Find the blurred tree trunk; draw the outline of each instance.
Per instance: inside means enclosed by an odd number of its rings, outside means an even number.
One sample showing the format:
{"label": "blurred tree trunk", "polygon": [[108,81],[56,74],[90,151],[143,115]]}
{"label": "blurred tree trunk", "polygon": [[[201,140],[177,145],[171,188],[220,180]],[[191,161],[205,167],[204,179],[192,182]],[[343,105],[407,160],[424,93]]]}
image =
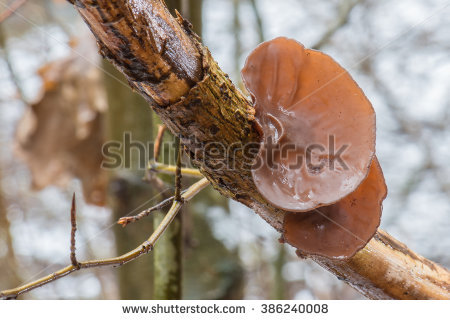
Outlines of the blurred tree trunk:
{"label": "blurred tree trunk", "polygon": [[284,245],[279,245],[278,249],[278,253],[273,265],[274,269],[273,288],[273,292],[272,294],[274,299],[278,300],[282,300],[286,299],[286,282],[283,276],[283,268],[285,263],[286,257],[286,250]]}
{"label": "blurred tree trunk", "polygon": [[[113,212],[114,221],[127,214],[134,214],[143,209],[143,205],[149,206],[148,201],[155,195],[151,187],[143,182],[142,178],[145,172],[141,166],[147,163],[145,152],[132,143],[138,141],[144,143],[152,139],[152,112],[147,103],[127,86],[123,75],[119,72],[108,62],[104,59],[103,68],[111,75],[105,74],[105,82],[108,104],[107,127],[106,141],[115,141],[124,142],[124,134],[129,132],[130,136],[128,151],[124,150],[125,145],[122,145],[121,154],[125,156],[121,164],[131,168],[117,169],[111,172],[109,187],[109,205]],[[119,280],[120,299],[151,299],[153,295],[153,255],[145,255],[133,263],[127,264],[117,269]],[[136,244],[142,242],[153,229],[152,219],[144,219],[138,223],[122,228],[118,226],[114,227],[114,232],[117,250],[119,254],[134,248]]]}

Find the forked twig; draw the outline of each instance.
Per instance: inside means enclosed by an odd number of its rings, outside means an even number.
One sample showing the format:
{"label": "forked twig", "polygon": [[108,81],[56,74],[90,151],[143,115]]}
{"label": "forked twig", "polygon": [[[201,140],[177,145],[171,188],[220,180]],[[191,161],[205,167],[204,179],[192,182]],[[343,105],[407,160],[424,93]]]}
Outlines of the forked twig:
{"label": "forked twig", "polygon": [[[120,256],[106,259],[90,260],[78,262],[76,266],[72,264],[37,280],[18,287],[0,292],[0,299],[12,299],[22,294],[66,276],[78,270],[104,266],[120,266],[131,261],[148,252],[151,251],[158,240],[173,220],[182,206],[183,203],[175,200],[164,218],[149,238],[134,249]],[[198,189],[198,185],[201,181],[204,187],[210,183],[204,178],[195,184],[197,188],[192,188],[194,185],[185,192],[186,199],[192,198],[199,190],[195,191],[192,189]]]}
{"label": "forked twig", "polygon": [[[171,197],[166,199],[154,206],[145,210],[134,216],[126,217],[122,217],[116,222],[124,227],[129,224],[137,221],[149,215],[153,212],[161,209],[165,207],[175,199],[175,195]],[[205,177],[192,185],[181,193],[181,198],[182,196],[183,201],[188,201],[191,199],[202,190],[209,185],[209,182]]]}
{"label": "forked twig", "polygon": [[[71,265],[65,267],[53,273],[34,281],[18,287],[0,292],[0,299],[13,299],[22,294],[66,276],[78,270],[104,266],[120,266],[131,261],[152,250],[157,241],[168,227],[175,217],[182,206],[183,202],[191,199],[203,189],[210,184],[206,177],[200,180],[181,193],[179,190],[182,171],[180,167],[177,173],[175,196],[165,200],[157,205],[144,211],[133,217],[123,217],[117,222],[124,226],[131,222],[137,221],[151,212],[161,208],[173,201],[171,207],[161,222],[149,238],[134,249],[120,256],[106,259],[90,260],[78,262],[75,253],[76,213],[76,208],[75,193],[73,196],[71,210],[71,240],[70,253]],[[182,152],[178,152],[180,157]],[[181,162],[177,160],[179,166]]]}
{"label": "forked twig", "polygon": [[[200,172],[199,170],[191,168],[181,168],[181,145],[180,140],[178,137],[176,141],[177,147],[177,166],[163,164],[161,163],[155,162],[157,158],[157,154],[155,154],[155,161],[150,161],[149,166],[149,170],[158,173],[175,174],[175,195],[167,198],[151,208],[146,209],[137,214],[138,215],[121,217],[117,223],[124,227],[131,223],[135,222],[149,215],[153,212],[164,208],[174,200],[182,201],[189,200],[207,186],[209,182]],[[204,178],[200,180],[187,189],[181,192],[181,175],[192,177],[201,177]],[[162,125],[158,132],[158,136],[155,142],[155,146],[159,144],[158,140],[161,140],[162,134],[159,133],[164,130]]]}

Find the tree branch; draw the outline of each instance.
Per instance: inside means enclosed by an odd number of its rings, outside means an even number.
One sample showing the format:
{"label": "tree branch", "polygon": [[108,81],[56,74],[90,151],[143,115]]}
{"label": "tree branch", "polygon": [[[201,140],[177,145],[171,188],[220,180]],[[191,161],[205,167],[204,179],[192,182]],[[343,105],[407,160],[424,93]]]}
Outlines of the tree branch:
{"label": "tree branch", "polygon": [[[162,0],[108,0],[75,0],[76,8],[97,38],[101,53],[115,64],[127,77],[131,85],[150,102],[153,108],[173,134],[179,136],[193,162],[220,193],[250,207],[277,230],[281,232],[285,212],[270,205],[258,192],[251,175],[251,164],[259,145],[260,137],[254,126],[254,110],[249,101],[231,82],[214,61],[208,50],[201,45],[187,22],[179,16],[175,19],[169,13]],[[350,259],[343,261],[314,256],[309,257],[317,262],[370,298],[423,299],[450,298],[450,274],[446,269],[414,253],[380,230],[367,246]]]}

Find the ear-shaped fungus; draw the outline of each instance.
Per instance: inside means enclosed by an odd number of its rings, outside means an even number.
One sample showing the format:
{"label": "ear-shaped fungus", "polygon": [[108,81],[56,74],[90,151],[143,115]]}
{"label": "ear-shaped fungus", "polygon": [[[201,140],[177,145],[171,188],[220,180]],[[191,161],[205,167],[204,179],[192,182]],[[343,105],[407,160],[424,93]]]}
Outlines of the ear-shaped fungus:
{"label": "ear-shaped fungus", "polygon": [[329,56],[317,51],[305,49],[299,42],[285,38],[277,38],[260,45],[250,54],[242,71],[243,80],[254,101],[257,123],[263,139],[252,174],[258,190],[270,203],[279,208],[291,211],[308,211],[314,208],[335,203],[356,189],[359,184],[366,178],[374,153],[375,145],[375,117],[374,110],[362,91],[346,71]]}
{"label": "ear-shaped fungus", "polygon": [[332,258],[348,258],[355,254],[359,249],[363,248],[375,233],[379,225],[382,211],[382,202],[386,196],[387,189],[379,163],[375,157],[370,168],[369,175],[356,190],[340,201],[331,205],[314,209],[308,212],[289,213],[285,214],[283,236],[284,241],[294,246],[302,253],[316,254]]}
{"label": "ear-shaped fungus", "polygon": [[259,192],[274,206],[291,212],[285,214],[283,234],[283,240],[299,249],[299,253],[318,255],[337,259],[350,257],[365,245],[375,233],[380,222],[383,201],[387,191],[382,171],[375,156],[375,115],[374,110],[362,91],[346,71],[330,57],[320,52],[306,49],[298,42],[285,38],[277,38],[259,45],[249,56],[242,72],[245,85],[251,94],[254,104],[257,127],[262,135],[261,146],[252,170],[253,179]]}

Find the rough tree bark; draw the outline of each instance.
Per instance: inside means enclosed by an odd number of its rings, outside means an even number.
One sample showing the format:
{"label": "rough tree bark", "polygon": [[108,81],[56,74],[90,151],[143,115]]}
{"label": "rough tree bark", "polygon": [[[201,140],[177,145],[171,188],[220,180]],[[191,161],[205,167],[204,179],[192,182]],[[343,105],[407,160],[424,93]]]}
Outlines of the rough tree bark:
{"label": "rough tree bark", "polygon": [[[161,0],[72,0],[81,15],[97,38],[101,54],[125,74],[131,86],[143,96],[174,134],[180,135],[188,153],[204,175],[219,192],[250,207],[277,230],[281,231],[285,212],[268,204],[257,191],[251,176],[250,161],[256,150],[260,137],[254,126],[253,108],[249,100],[237,89],[220,69],[206,48],[201,45],[185,20],[180,17],[176,19],[172,17]],[[352,286],[369,298],[400,299],[450,299],[450,273],[444,268],[413,253],[405,246],[380,230],[369,244],[352,258],[345,261],[337,261],[315,256],[309,257]],[[253,148],[242,148],[249,145]]]}

